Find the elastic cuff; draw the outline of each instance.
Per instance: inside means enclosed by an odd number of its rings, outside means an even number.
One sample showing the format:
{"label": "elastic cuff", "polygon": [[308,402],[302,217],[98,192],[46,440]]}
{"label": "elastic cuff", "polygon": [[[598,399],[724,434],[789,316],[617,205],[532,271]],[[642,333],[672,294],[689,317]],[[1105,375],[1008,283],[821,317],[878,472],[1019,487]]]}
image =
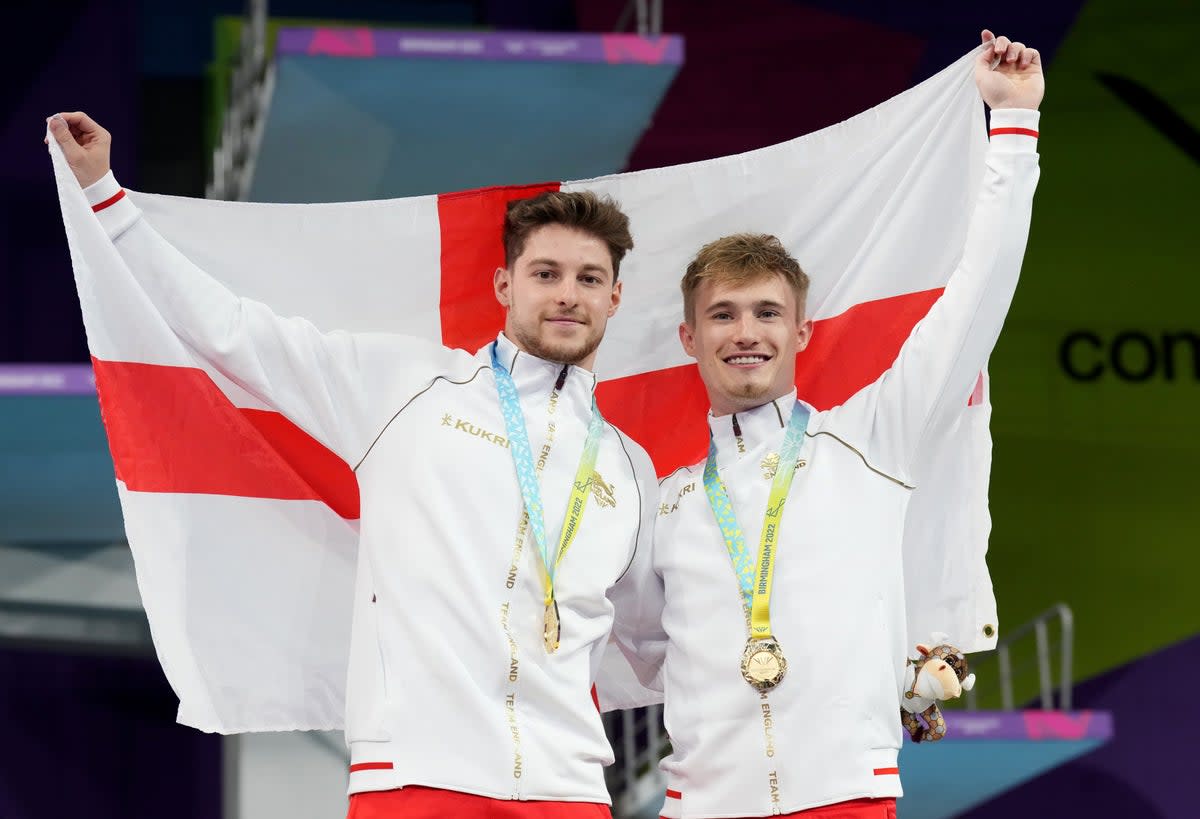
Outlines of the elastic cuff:
{"label": "elastic cuff", "polygon": [[106,175],[96,182],[84,189],[85,196],[110,238],[115,238],[136,221],[140,212],[121,187],[110,169]]}
{"label": "elastic cuff", "polygon": [[83,189],[88,202],[94,209],[103,202],[110,199],[123,190],[110,169],[101,179]]}
{"label": "elastic cuff", "polygon": [[1020,108],[992,109],[989,133],[992,149],[1012,153],[1036,153],[1039,134],[1040,111]]}

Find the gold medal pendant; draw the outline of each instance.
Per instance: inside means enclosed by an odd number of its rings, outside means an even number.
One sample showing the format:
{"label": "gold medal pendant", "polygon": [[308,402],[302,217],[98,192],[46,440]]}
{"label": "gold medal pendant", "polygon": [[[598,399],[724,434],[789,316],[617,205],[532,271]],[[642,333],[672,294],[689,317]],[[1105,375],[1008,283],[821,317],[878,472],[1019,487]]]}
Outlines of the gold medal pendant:
{"label": "gold medal pendant", "polygon": [[547,654],[552,654],[559,648],[560,640],[560,625],[557,601],[553,599],[545,606],[544,619],[544,643]]}
{"label": "gold medal pendant", "polygon": [[741,674],[751,686],[760,691],[767,691],[775,687],[782,681],[787,669],[787,662],[777,641],[771,638],[758,640],[751,638],[747,643],[741,659]]}

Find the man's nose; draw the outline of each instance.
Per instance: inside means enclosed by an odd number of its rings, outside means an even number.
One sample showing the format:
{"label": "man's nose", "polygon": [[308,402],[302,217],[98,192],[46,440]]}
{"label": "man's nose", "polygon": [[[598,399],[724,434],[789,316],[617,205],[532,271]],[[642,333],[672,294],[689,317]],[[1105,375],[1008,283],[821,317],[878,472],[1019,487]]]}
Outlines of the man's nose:
{"label": "man's nose", "polygon": [[757,340],[757,323],[755,319],[752,315],[744,315],[735,321],[734,330],[734,342],[740,344],[754,344]]}
{"label": "man's nose", "polygon": [[564,277],[556,291],[556,301],[565,306],[574,306],[578,301],[579,286],[574,277]]}

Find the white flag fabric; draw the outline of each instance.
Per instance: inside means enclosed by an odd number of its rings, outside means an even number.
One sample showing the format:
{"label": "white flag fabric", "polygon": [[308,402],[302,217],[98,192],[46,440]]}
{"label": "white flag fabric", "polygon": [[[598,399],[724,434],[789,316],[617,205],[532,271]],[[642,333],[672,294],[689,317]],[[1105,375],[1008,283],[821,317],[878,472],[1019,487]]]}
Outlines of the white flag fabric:
{"label": "white flag fabric", "polygon": [[[262,301],[282,315],[302,315],[324,330],[399,332],[474,351],[494,337],[503,317],[491,294],[492,270],[503,261],[499,238],[505,202],[551,188],[610,193],[631,217],[636,247],[623,263],[624,299],[599,351],[599,398],[605,415],[646,447],[660,475],[702,457],[707,441],[704,392],[675,335],[682,311],[678,282],[687,263],[705,241],[743,230],[779,235],[812,279],[808,310],[816,325],[813,343],[799,358],[798,394],[820,410],[837,405],[881,375],[946,283],[959,258],[983,170],[987,141],[970,53],[928,81],[848,121],[770,148],[698,163],[577,181],[370,202],[310,205],[232,203],[129,193],[151,225],[187,258],[239,295]],[[356,558],[358,499],[352,470],[302,429],[225,378],[170,330],[114,247],[52,138],[50,147],[128,535],[158,656],[180,702],[179,721],[210,732],[341,728]],[[985,375],[913,471],[918,483],[904,532],[909,631],[914,641],[939,630],[970,652],[994,646],[997,619],[986,563],[990,445]]]}

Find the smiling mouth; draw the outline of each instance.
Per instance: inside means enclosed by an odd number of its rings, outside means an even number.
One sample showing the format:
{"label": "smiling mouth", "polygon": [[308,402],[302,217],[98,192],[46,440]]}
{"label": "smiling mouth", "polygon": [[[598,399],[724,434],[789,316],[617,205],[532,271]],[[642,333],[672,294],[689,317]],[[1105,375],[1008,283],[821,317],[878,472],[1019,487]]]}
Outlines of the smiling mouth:
{"label": "smiling mouth", "polygon": [[733,356],[727,357],[723,359],[725,363],[735,366],[752,366],[766,363],[772,357],[765,354],[740,354]]}

